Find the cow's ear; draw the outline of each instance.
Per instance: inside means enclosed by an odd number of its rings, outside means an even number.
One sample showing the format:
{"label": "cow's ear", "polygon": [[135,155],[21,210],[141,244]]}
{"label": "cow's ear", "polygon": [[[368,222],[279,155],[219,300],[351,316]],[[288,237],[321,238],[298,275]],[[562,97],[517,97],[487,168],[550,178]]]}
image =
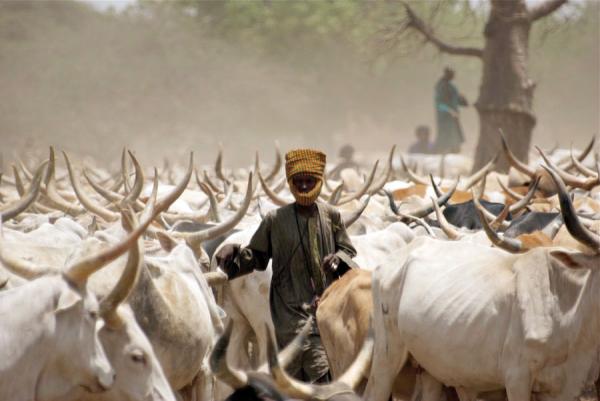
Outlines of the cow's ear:
{"label": "cow's ear", "polygon": [[166,233],[159,230],[156,234],[160,244],[163,249],[167,252],[171,252],[177,245],[177,243],[175,239],[174,239]]}
{"label": "cow's ear", "polygon": [[582,254],[578,252],[569,252],[556,250],[550,252],[550,256],[557,260],[564,266],[568,268],[574,269],[583,268],[588,268],[593,267],[593,263],[589,263],[593,259],[587,255]]}
{"label": "cow's ear", "polygon": [[71,308],[75,306],[77,303],[82,301],[81,296],[74,291],[70,290],[71,291],[63,291],[60,295],[56,307],[56,312],[61,312],[66,311]]}

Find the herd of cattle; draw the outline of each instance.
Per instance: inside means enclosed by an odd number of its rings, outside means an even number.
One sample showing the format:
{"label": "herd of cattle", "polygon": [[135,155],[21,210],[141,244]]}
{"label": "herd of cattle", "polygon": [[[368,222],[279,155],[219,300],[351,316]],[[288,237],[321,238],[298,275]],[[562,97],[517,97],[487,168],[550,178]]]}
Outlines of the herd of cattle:
{"label": "herd of cattle", "polygon": [[[326,179],[320,199],[339,208],[358,254],[355,260],[361,269],[351,270],[326,290],[319,304],[315,322],[307,321],[305,331],[283,350],[277,350],[269,308],[270,268],[228,281],[211,256],[225,243],[247,244],[265,213],[294,200],[287,187],[279,149],[272,167],[257,161],[248,169],[224,169],[221,151],[214,166],[195,168],[192,154],[186,166],[165,164],[161,170],[146,171],[131,152],[123,152],[120,171],[114,173],[68,157],[58,164],[52,147],[48,158],[19,160],[11,173],[0,177],[0,401],[96,400],[124,401],[283,400],[448,400],[571,401],[600,383],[600,164],[593,140],[583,151],[537,150],[530,165],[516,159],[504,141],[502,153],[514,166],[508,175],[494,172],[494,159],[473,175],[463,157],[419,155],[395,156],[393,147],[384,164],[342,170],[338,181]],[[333,382],[319,385],[297,381],[284,370],[299,351],[312,324],[317,325],[329,359]]]}

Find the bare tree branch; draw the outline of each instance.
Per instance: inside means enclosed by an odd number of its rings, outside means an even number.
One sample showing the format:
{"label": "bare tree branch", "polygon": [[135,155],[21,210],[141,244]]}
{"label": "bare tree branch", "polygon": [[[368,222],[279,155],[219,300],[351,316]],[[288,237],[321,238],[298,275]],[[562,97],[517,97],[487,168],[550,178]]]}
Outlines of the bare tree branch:
{"label": "bare tree branch", "polygon": [[425,40],[436,46],[440,52],[454,55],[471,56],[481,58],[483,54],[483,49],[471,47],[463,47],[451,45],[443,41],[435,35],[431,28],[424,23],[415,13],[409,5],[405,2],[403,2],[408,18],[408,22],[407,26],[416,30],[422,34]]}
{"label": "bare tree branch", "polygon": [[530,9],[528,15],[529,21],[533,22],[546,16],[554,12],[569,0],[546,0],[546,1]]}

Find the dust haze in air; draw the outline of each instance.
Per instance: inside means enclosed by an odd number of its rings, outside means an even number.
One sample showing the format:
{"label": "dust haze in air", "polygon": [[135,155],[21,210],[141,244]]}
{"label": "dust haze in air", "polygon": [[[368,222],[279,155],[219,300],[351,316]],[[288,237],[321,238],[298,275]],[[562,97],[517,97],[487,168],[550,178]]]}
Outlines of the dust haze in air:
{"label": "dust haze in air", "polygon": [[[346,142],[354,145],[359,155],[382,155],[395,143],[403,150],[413,141],[415,126],[427,123],[435,134],[433,88],[446,64],[456,69],[456,84],[472,105],[477,97],[481,70],[480,61],[444,56],[428,46],[409,54],[390,55],[383,64],[373,60],[369,39],[358,49],[330,37],[322,42],[286,41],[275,53],[258,50],[243,33],[235,37],[216,34],[203,19],[177,10],[162,10],[159,18],[140,9],[120,12],[100,12],[86,3],[65,1],[5,1],[0,4],[0,136],[5,170],[12,157],[51,145],[107,163],[117,160],[124,145],[135,151],[146,165],[160,166],[164,158],[183,161],[187,152],[194,150],[197,164],[212,164],[220,143],[223,147],[226,166],[249,166],[257,150],[266,162],[273,160],[273,142],[278,141],[283,151],[294,146],[309,146],[324,149],[335,159],[337,149]],[[534,106],[538,120],[532,142],[548,148],[557,143],[566,148],[572,142],[580,149],[599,128],[599,59],[598,4],[589,3],[577,22],[553,32],[535,32],[530,45],[530,74],[537,83]],[[478,134],[477,114],[473,106],[461,111],[467,141],[462,152],[471,156]]]}

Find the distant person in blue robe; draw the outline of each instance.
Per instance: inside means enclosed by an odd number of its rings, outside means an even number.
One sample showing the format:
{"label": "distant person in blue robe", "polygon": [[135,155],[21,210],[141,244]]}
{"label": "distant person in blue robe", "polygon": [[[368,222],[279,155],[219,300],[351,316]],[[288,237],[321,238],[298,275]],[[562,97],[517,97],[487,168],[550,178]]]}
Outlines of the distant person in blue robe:
{"label": "distant person in blue robe", "polygon": [[462,128],[459,117],[459,106],[468,106],[468,103],[463,95],[461,95],[455,85],[452,83],[455,73],[453,69],[446,67],[442,76],[435,86],[435,101],[437,128],[437,136],[435,146],[436,152],[444,154],[449,153],[459,153],[461,145],[464,141],[464,137]]}

